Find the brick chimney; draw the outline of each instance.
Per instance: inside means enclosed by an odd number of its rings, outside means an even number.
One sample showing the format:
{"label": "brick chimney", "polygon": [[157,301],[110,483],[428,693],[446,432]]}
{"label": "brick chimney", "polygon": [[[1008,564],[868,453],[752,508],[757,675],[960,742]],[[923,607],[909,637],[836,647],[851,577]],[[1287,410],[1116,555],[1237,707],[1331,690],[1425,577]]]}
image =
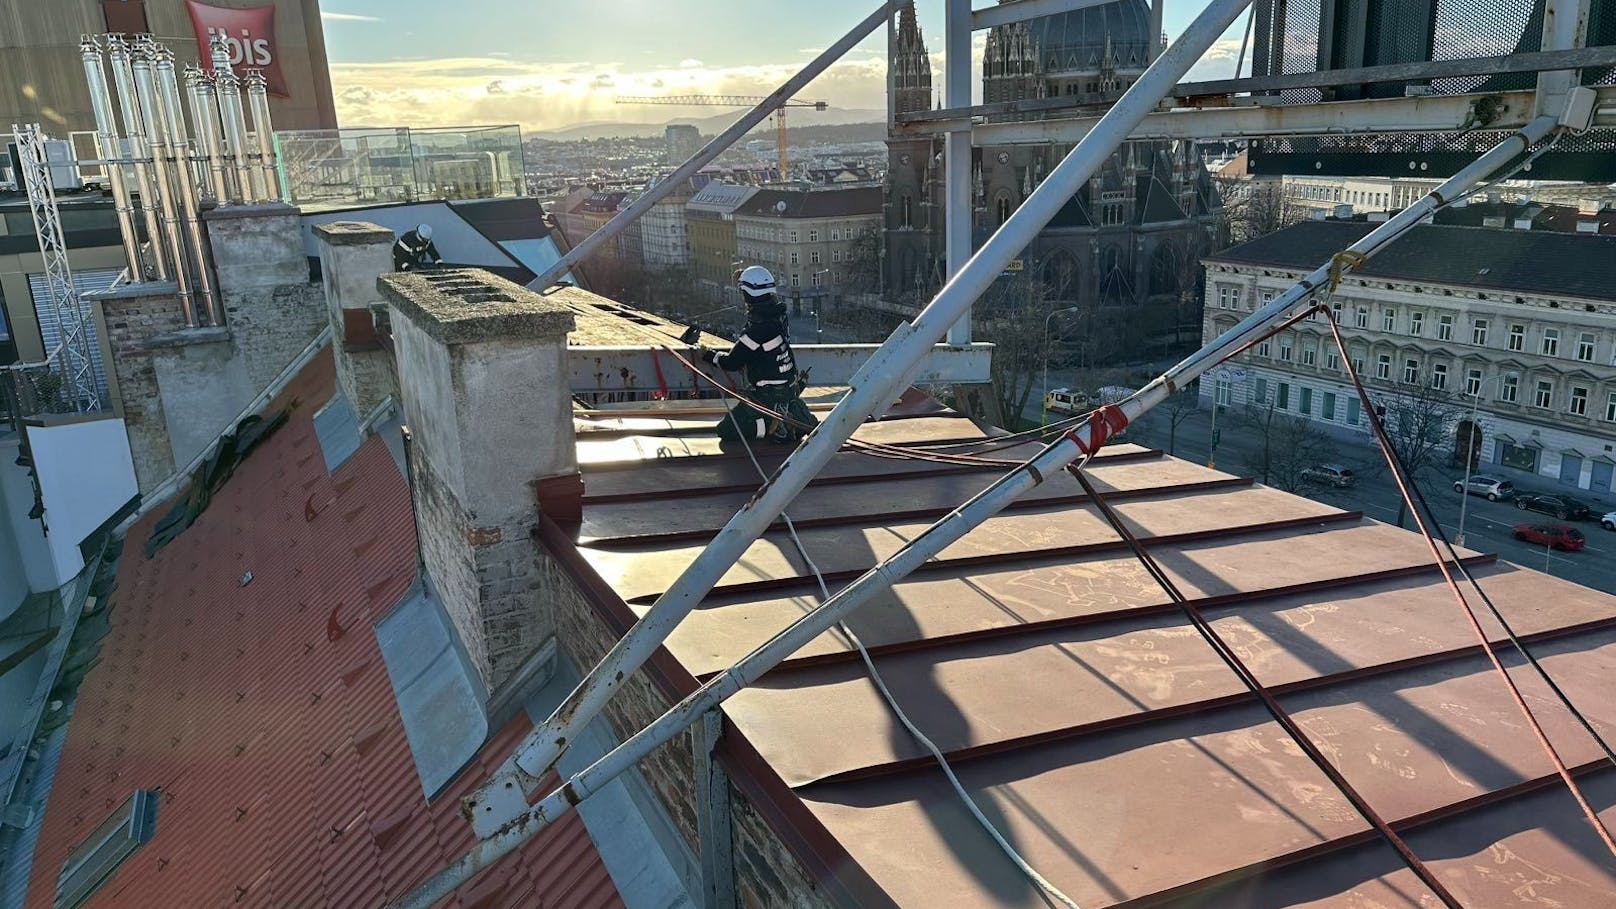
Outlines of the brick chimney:
{"label": "brick chimney", "polygon": [[393,270],[391,249],[395,238],[392,231],[370,222],[342,221],[316,225],[313,229],[318,248],[339,384],[361,421],[398,390],[391,360],[377,339],[372,307],[382,305],[377,278]]}
{"label": "brick chimney", "polygon": [[582,487],[578,480],[565,345],[575,317],[567,307],[480,269],[387,274],[377,282],[391,308],[390,319],[404,419],[410,433],[410,477],[424,564],[489,692],[497,691],[556,631],[550,604],[541,598],[538,550],[530,535],[539,517],[536,489],[576,489],[577,495],[558,507],[573,510]]}

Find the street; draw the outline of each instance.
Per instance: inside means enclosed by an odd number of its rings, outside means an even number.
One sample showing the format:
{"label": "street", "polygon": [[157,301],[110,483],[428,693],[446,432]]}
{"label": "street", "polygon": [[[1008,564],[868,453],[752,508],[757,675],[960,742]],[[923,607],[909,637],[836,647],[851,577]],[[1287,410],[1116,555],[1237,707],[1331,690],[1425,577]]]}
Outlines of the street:
{"label": "street", "polygon": [[[1587,546],[1579,552],[1553,552],[1512,538],[1511,527],[1524,522],[1554,522],[1552,516],[1518,509],[1511,501],[1491,502],[1480,496],[1470,496],[1465,516],[1466,546],[1480,551],[1497,553],[1500,558],[1604,591],[1616,593],[1616,534],[1602,528],[1597,519],[1616,504],[1599,501],[1582,489],[1575,493],[1593,509],[1593,521],[1570,522],[1587,536]],[[1350,468],[1359,476],[1356,486],[1344,489],[1308,484],[1299,494],[1390,523],[1397,521],[1400,499],[1382,455],[1365,437],[1365,444],[1339,443],[1333,461]],[[1148,414],[1129,431],[1130,440],[1172,452],[1177,457],[1206,464],[1211,430],[1210,411],[1198,410],[1182,422],[1170,439],[1167,415],[1159,410]],[[1462,496],[1452,489],[1463,473],[1444,464],[1429,468],[1420,485],[1451,541],[1458,536]],[[1219,469],[1244,476],[1242,453],[1250,441],[1229,421],[1221,420],[1216,465]],[[1544,476],[1532,489],[1555,492],[1553,480]],[[1406,518],[1403,526],[1413,528],[1412,518]]]}

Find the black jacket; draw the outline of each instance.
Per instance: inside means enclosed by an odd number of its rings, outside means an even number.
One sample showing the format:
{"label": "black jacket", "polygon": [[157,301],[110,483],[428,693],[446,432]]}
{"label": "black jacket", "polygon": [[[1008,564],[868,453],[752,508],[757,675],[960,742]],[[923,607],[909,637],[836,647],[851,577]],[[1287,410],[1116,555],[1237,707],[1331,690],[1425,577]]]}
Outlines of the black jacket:
{"label": "black jacket", "polygon": [[730,351],[717,353],[713,362],[721,368],[732,372],[743,371],[748,384],[755,387],[784,386],[796,380],[797,370],[784,325],[781,321],[759,319],[748,322],[738,340]]}
{"label": "black jacket", "polygon": [[395,270],[400,271],[415,270],[425,265],[441,263],[441,258],[435,245],[431,240],[423,240],[417,230],[411,230],[397,240],[392,250]]}

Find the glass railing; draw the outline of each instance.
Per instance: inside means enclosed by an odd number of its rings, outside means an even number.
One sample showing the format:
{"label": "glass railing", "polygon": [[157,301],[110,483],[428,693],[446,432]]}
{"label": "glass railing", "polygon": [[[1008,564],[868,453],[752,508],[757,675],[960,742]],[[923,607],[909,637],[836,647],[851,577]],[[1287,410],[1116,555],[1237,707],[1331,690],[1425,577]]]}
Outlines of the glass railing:
{"label": "glass railing", "polygon": [[289,201],[307,211],[415,201],[483,199],[524,195],[524,166],[520,128],[511,126],[418,129],[406,128],[355,128],[334,130],[284,131],[276,134],[283,186],[288,190]]}

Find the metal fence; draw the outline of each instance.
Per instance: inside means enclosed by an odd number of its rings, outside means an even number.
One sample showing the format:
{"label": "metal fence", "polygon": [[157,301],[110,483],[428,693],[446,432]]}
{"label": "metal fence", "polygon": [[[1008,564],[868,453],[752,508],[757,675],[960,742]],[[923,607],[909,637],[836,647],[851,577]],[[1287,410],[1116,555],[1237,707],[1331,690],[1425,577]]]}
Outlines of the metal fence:
{"label": "metal fence", "polygon": [[284,183],[291,203],[310,211],[382,203],[510,197],[524,195],[524,166],[520,128],[513,126],[427,129],[395,128],[285,131],[275,134]]}

